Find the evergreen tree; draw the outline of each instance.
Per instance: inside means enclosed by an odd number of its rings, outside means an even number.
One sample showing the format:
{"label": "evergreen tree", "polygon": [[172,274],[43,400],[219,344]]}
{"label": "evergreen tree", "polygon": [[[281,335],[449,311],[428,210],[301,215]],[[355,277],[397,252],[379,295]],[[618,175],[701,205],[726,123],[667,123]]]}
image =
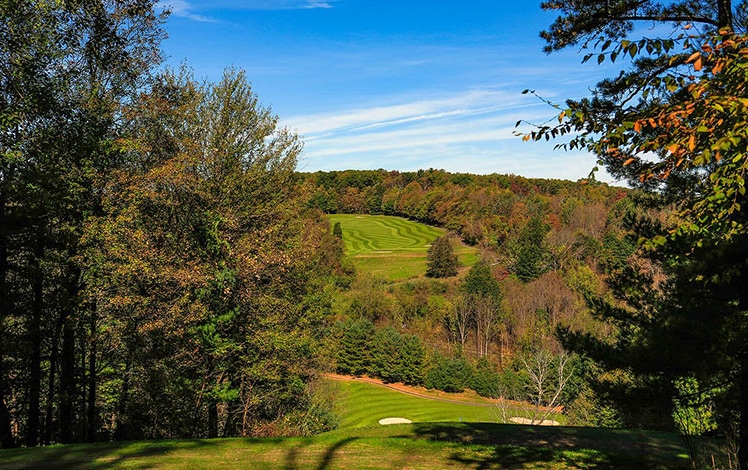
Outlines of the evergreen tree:
{"label": "evergreen tree", "polygon": [[[542,33],[551,51],[581,42],[599,62],[632,57],[631,69],[598,85],[591,99],[567,102],[568,108],[561,112],[559,125],[540,128],[525,137],[532,140],[574,133],[566,148],[585,148],[597,155],[610,174],[655,194],[675,211],[667,224],[655,219],[641,221],[633,227],[635,235],[643,242],[640,257],[648,260],[613,278],[613,290],[623,303],[597,302],[599,314],[617,326],[620,332],[613,341],[563,331],[565,343],[593,357],[608,369],[634,372],[638,391],[660,396],[662,405],[678,397],[676,383],[698,383],[702,397],[713,397],[723,408],[722,416],[739,415],[739,468],[748,470],[748,288],[748,215],[744,177],[748,163],[745,144],[748,85],[748,44],[745,2],[718,1],[624,2],[561,1],[543,3],[544,8],[562,12],[549,31]],[[672,26],[672,33],[659,38],[631,39],[633,21],[661,22]]]}
{"label": "evergreen tree", "polygon": [[355,375],[360,375],[368,373],[371,369],[371,354],[373,341],[375,332],[374,325],[367,319],[362,318],[357,320],[350,320],[344,324],[344,332],[339,347],[337,362],[337,370],[341,373]]}
{"label": "evergreen tree", "polygon": [[343,236],[342,228],[340,222],[335,222],[332,233],[334,234],[332,235],[341,240],[342,240]]}
{"label": "evergreen tree", "polygon": [[530,219],[520,235],[517,242],[519,247],[516,261],[513,266],[514,272],[518,278],[524,282],[528,282],[536,279],[547,270],[547,253],[543,245],[543,241],[550,228],[542,222],[539,216],[535,216]]}
{"label": "evergreen tree", "polygon": [[457,275],[458,261],[450,242],[450,237],[445,235],[433,241],[427,252],[427,267],[426,276],[430,277],[439,278],[451,277]]}

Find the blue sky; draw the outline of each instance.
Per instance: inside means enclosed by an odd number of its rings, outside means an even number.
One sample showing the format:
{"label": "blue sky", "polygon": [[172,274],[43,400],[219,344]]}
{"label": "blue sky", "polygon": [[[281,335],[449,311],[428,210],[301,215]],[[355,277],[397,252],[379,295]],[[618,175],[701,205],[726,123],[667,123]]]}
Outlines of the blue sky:
{"label": "blue sky", "polygon": [[509,1],[271,0],[162,0],[173,9],[166,26],[169,37],[163,44],[168,66],[186,62],[198,76],[218,81],[225,67],[234,66],[245,70],[260,101],[280,116],[281,124],[299,132],[305,143],[299,170],[382,169],[408,171],[423,168],[439,168],[454,172],[518,174],[529,177],[576,179],[586,176],[595,163],[593,156],[553,150],[553,144],[526,142],[513,135],[517,119],[543,123],[554,115],[554,111],[536,98],[520,92],[528,88],[555,102],[587,95],[590,87],[614,70],[589,63],[581,64],[582,55],[576,49],[545,56],[538,33],[553,21],[554,15],[539,10],[539,0]]}

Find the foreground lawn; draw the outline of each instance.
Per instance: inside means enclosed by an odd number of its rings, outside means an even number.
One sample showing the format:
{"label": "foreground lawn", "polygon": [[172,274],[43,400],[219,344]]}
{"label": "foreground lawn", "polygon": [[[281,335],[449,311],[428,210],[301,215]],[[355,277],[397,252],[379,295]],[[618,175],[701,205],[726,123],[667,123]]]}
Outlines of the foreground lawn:
{"label": "foreground lawn", "polygon": [[[444,230],[398,217],[345,214],[333,214],[328,216],[331,224],[341,223],[346,254],[359,272],[366,273],[391,281],[398,281],[423,276],[426,270],[426,253],[431,242],[444,234]],[[461,266],[470,266],[476,262],[477,254],[474,248],[460,244],[454,248]]]}
{"label": "foreground lawn", "polygon": [[480,423],[422,423],[409,425],[381,426],[337,431],[310,438],[264,439],[225,439],[143,442],[62,446],[39,449],[0,450],[0,469],[42,468],[82,468],[105,469],[114,468],[207,469],[247,468],[258,469],[349,469],[407,468],[430,469],[457,468],[546,468],[561,469],[584,468],[608,469],[625,468],[690,468],[674,435],[585,428],[537,427]]}
{"label": "foreground lawn", "polygon": [[[689,463],[678,437],[672,434],[640,431],[566,427],[539,427],[491,423],[496,420],[490,407],[446,402],[404,394],[378,385],[357,381],[339,382],[341,426],[338,430],[307,438],[215,439],[87,444],[43,448],[0,450],[0,469],[73,468],[96,469],[225,469],[240,468],[263,469],[402,469],[487,468],[617,469],[621,468],[648,469],[690,468]],[[376,421],[385,417],[407,417],[415,422],[409,425],[379,426]]]}

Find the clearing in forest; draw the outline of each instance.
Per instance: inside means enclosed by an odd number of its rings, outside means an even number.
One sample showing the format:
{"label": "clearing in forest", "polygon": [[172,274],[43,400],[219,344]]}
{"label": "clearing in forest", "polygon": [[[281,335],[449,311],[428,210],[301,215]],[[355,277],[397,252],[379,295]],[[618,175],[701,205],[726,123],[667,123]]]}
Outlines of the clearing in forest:
{"label": "clearing in forest", "polygon": [[[426,256],[428,248],[435,239],[445,234],[446,230],[393,216],[349,214],[333,214],[328,216],[331,224],[340,223],[342,231],[346,256],[352,261],[358,273],[367,273],[391,281],[405,280],[424,276],[426,269]],[[476,262],[476,249],[455,241],[453,245],[461,267],[469,267]]]}

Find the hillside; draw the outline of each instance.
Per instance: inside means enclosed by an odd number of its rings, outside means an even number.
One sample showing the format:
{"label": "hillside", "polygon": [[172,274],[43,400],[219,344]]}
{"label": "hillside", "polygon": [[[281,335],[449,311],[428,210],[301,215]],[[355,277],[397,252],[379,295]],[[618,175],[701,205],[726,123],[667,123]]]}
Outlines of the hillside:
{"label": "hillside", "polygon": [[[431,242],[436,238],[445,234],[446,230],[394,216],[350,214],[330,214],[328,217],[332,225],[339,223],[342,229],[346,257],[352,262],[358,273],[370,275],[390,281],[399,281],[422,277],[426,271],[426,252]],[[475,263],[478,250],[454,240],[453,246],[461,267],[467,268]]]}

